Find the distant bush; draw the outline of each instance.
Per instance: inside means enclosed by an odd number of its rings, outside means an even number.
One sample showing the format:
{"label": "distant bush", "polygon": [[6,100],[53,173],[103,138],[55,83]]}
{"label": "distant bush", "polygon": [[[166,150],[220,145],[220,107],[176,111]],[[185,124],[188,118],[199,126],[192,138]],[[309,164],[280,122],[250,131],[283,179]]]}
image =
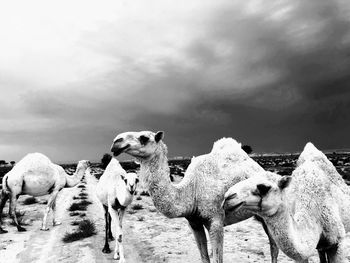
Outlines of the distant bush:
{"label": "distant bush", "polygon": [[70,211],[75,211],[79,210],[82,211],[86,211],[88,205],[92,204],[92,202],[86,200],[82,200],[82,201],[75,203],[74,203],[67,209]]}
{"label": "distant bush", "polygon": [[24,205],[28,205],[38,203],[37,199],[34,197],[30,197],[26,198],[23,202]]}
{"label": "distant bush", "polygon": [[253,151],[252,147],[248,145],[243,145],[241,148],[248,154],[252,153]]}
{"label": "distant bush", "polygon": [[68,233],[70,232],[66,232],[62,240],[63,242],[68,243],[83,239],[91,236],[96,234],[96,230],[95,223],[90,220],[86,219],[79,222],[78,229],[74,232]]}
{"label": "distant bush", "polygon": [[68,209],[70,211],[75,211],[79,210],[82,211],[86,211],[87,207],[86,206],[82,206],[77,203],[73,203]]}
{"label": "distant bush", "polygon": [[75,196],[74,195],[73,200],[86,200],[89,198],[86,196]]}
{"label": "distant bush", "polygon": [[80,224],[81,220],[77,220],[72,222],[71,223],[72,226],[76,226]]}
{"label": "distant bush", "polygon": [[156,208],[152,207],[148,209],[150,212],[156,212],[157,211]]}
{"label": "distant bush", "polygon": [[147,192],[149,191],[144,190],[140,192],[140,195],[143,196],[149,196],[151,195]]}
{"label": "distant bush", "polygon": [[135,204],[131,206],[131,209],[135,210],[139,210],[143,209],[143,206],[140,204]]}
{"label": "distant bush", "polygon": [[130,214],[135,214],[137,212],[133,210],[127,210],[127,213]]}
{"label": "distant bush", "polygon": [[80,212],[76,211],[74,212],[70,212],[70,214],[68,215],[72,216],[76,216],[80,215]]}

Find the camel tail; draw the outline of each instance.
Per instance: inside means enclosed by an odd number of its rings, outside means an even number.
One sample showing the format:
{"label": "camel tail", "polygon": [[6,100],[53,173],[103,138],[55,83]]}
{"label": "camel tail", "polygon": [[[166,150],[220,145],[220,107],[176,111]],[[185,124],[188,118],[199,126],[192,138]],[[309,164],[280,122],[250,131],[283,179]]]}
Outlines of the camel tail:
{"label": "camel tail", "polygon": [[10,193],[10,189],[8,185],[8,175],[5,175],[2,182],[2,192],[6,193],[6,194]]}

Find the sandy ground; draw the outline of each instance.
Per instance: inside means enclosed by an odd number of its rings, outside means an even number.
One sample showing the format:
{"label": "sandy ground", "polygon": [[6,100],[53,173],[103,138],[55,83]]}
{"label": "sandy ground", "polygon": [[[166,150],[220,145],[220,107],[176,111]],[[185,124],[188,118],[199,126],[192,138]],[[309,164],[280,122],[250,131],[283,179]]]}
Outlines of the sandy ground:
{"label": "sandy ground", "polygon": [[[61,241],[65,232],[74,230],[75,226],[71,226],[71,221],[80,220],[79,216],[71,217],[67,209],[72,202],[72,198],[80,192],[81,188],[64,189],[58,198],[58,218],[62,221],[62,225],[54,227],[50,226],[50,231],[40,231],[41,220],[45,205],[43,204],[23,205],[22,203],[26,196],[20,197],[19,201],[18,210],[25,211],[24,221],[27,225],[27,232],[18,233],[15,227],[9,225],[10,219],[5,219],[5,227],[10,233],[0,235],[0,262],[18,262],[22,263],[33,262],[79,262],[83,263],[90,262],[113,262],[113,253],[104,255],[101,251],[104,243],[104,217],[102,208],[96,199],[95,192],[96,178],[88,172],[86,174],[87,192],[93,204],[89,206],[85,216],[95,222],[98,234],[89,238],[66,244]],[[162,262],[181,263],[185,262],[200,263],[200,259],[194,239],[185,219],[169,219],[157,212],[149,196],[139,196],[128,209],[124,221],[124,242],[126,259],[128,263],[155,262]],[[225,228],[224,263],[239,262],[243,263],[254,262],[270,262],[270,252],[267,238],[259,223],[251,219]],[[293,262],[280,252],[279,263]],[[141,204],[141,209],[135,210],[131,208],[136,204]],[[319,262],[316,256],[310,262],[314,263]],[[48,199],[47,197],[37,198],[41,202]],[[110,246],[113,251],[115,242],[111,242]]]}

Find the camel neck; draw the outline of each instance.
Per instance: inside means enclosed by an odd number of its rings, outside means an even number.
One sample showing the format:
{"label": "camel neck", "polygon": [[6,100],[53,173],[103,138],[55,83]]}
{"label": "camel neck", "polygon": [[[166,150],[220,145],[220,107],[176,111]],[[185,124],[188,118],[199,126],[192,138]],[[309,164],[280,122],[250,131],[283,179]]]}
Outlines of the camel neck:
{"label": "camel neck", "polygon": [[268,227],[271,234],[281,250],[287,255],[295,260],[304,260],[309,257],[313,254],[316,247],[322,231],[319,228],[316,222],[311,222],[307,217],[307,213],[303,213],[303,217],[299,218],[296,220],[291,210],[285,205],[281,206],[276,214],[270,217],[263,217]]}
{"label": "camel neck", "polygon": [[170,171],[168,163],[166,146],[161,142],[158,143],[160,144],[154,155],[150,159],[141,161],[141,169],[140,174],[144,177],[145,183],[149,191],[155,206],[158,210],[168,217],[172,218],[177,217],[181,217],[185,215],[187,211],[186,205],[184,204],[186,200],[183,200],[181,197],[183,194],[181,190],[175,185],[171,182],[170,177]]}
{"label": "camel neck", "polygon": [[68,188],[73,187],[80,183],[81,180],[85,172],[85,169],[82,167],[80,167],[78,166],[75,173],[71,176],[67,174],[66,175],[66,187]]}

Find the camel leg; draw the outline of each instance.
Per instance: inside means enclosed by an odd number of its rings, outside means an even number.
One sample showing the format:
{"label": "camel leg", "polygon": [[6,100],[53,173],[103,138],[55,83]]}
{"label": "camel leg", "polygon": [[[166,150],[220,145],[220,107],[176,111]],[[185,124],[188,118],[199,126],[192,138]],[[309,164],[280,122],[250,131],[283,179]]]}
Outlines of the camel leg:
{"label": "camel leg", "polygon": [[112,235],[111,225],[112,219],[110,213],[109,215],[109,228],[108,226],[109,232],[109,238],[112,242],[114,240],[113,233]]}
{"label": "camel leg", "polygon": [[1,191],[0,194],[0,234],[6,233],[9,232],[5,230],[1,227],[2,221],[2,217],[3,209],[5,205],[7,200],[9,199],[9,195],[3,191]]}
{"label": "camel leg", "polygon": [[47,207],[46,208],[44,214],[41,230],[46,231],[50,228],[47,227],[47,218],[50,210],[53,206],[54,201],[55,202],[58,192],[56,189],[51,195],[48,201]]}
{"label": "camel leg", "polygon": [[123,219],[125,214],[125,208],[121,208],[119,211],[119,225],[121,233],[118,237],[117,243],[119,243],[120,259],[120,263],[122,262],[123,263],[125,262],[124,249],[122,241],[123,237],[122,228]]}
{"label": "camel leg", "polygon": [[57,226],[63,224],[60,221],[56,220],[56,209],[57,193],[53,200],[52,204],[53,218],[53,226]]}
{"label": "camel leg", "polygon": [[216,263],[222,263],[223,261],[223,220],[219,219],[214,219],[208,224],[207,228],[209,232],[210,239],[212,247],[213,255],[213,262]]}
{"label": "camel leg", "polygon": [[319,257],[320,261],[320,263],[328,263],[327,256],[326,258],[326,253],[323,251],[318,250]]}
{"label": "camel leg", "polygon": [[342,238],[338,243],[337,245],[328,250],[327,249],[328,261],[330,263],[347,263],[348,261],[346,258],[346,248],[344,242],[344,238]]}
{"label": "camel leg", "polygon": [[210,263],[209,254],[208,256],[207,240],[203,225],[203,224],[198,222],[196,219],[190,220],[188,218],[189,225],[195,237],[196,242],[199,250],[202,262],[203,263]]}
{"label": "camel leg", "polygon": [[17,219],[16,213],[17,197],[18,196],[12,195],[10,198],[10,206],[9,211],[10,209],[10,215],[13,220],[14,224],[16,225],[17,229],[19,232],[23,232],[27,230],[26,229],[20,226]]}
{"label": "camel leg", "polygon": [[109,223],[110,216],[108,211],[108,207],[105,205],[103,205],[103,207],[105,211],[105,244],[102,251],[104,253],[111,253],[111,252],[108,242],[108,237],[110,222]]}
{"label": "camel leg", "polygon": [[0,194],[0,223],[2,223],[2,215],[3,209],[6,203],[9,198],[9,194],[8,194],[3,191],[1,191]]}
{"label": "camel leg", "polygon": [[116,231],[115,233],[117,241],[116,242],[114,253],[114,259],[118,260],[119,258],[119,263],[125,263],[125,259],[123,245],[123,241],[122,224],[122,220],[124,215],[125,209],[119,209],[119,211],[118,212],[113,209],[109,203],[109,210],[113,212],[110,213],[115,226]]}
{"label": "camel leg", "polygon": [[[271,262],[273,263],[277,263],[278,253],[279,255],[279,249],[276,243],[270,234],[270,233],[265,223],[262,218],[256,216],[255,218],[262,224],[264,230],[268,237],[270,246]],[[322,261],[321,263],[323,263]]]}

